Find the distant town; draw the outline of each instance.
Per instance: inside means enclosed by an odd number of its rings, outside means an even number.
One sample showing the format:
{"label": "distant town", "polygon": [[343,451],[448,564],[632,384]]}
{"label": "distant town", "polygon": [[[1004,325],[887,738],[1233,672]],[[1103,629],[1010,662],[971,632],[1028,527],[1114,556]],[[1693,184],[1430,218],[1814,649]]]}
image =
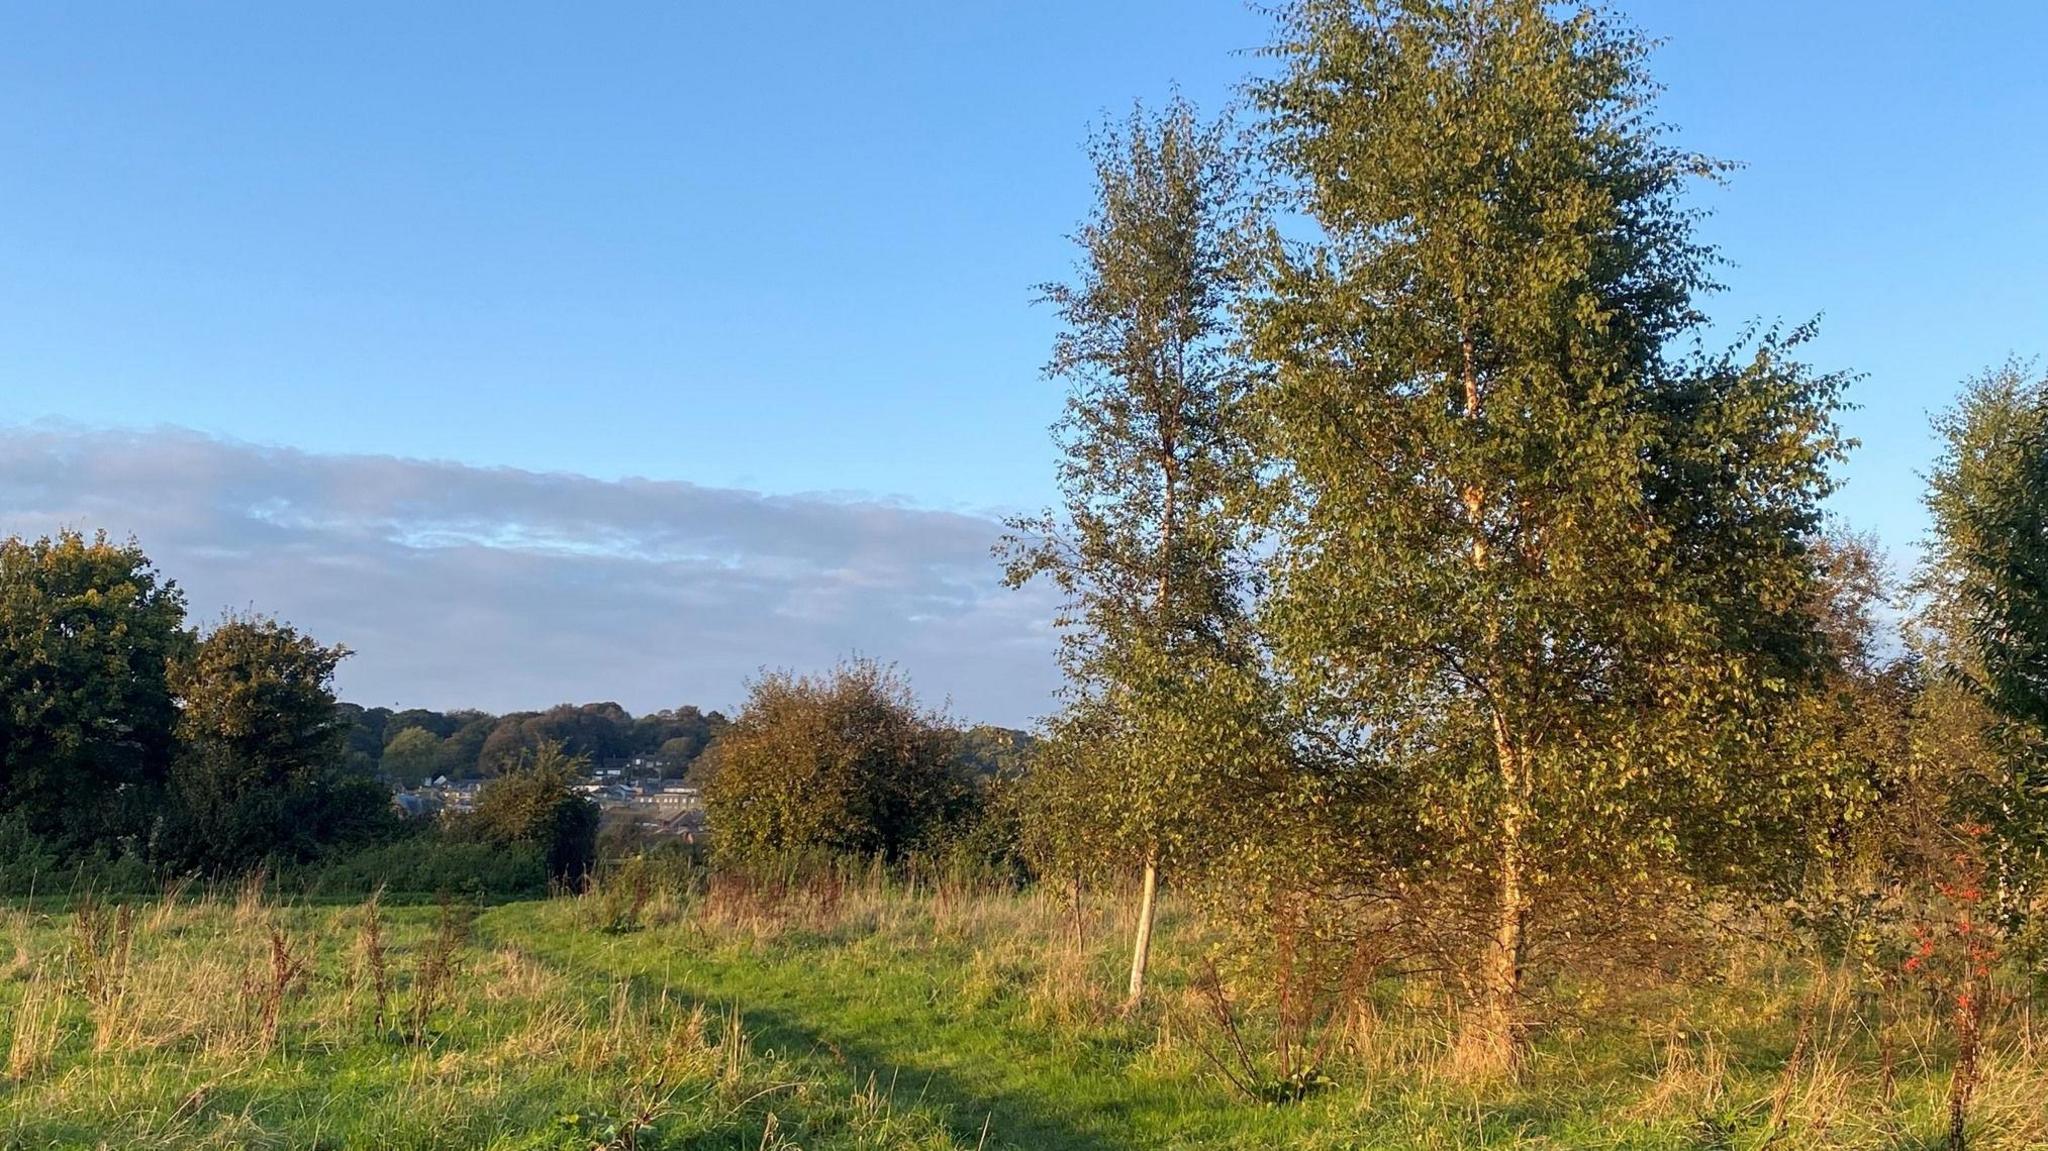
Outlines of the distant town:
{"label": "distant town", "polygon": [[[694,840],[705,826],[700,788],[673,777],[678,765],[660,756],[635,756],[594,765],[575,790],[597,803],[605,826],[628,827],[642,835]],[[445,813],[465,813],[473,810],[479,793],[488,781],[480,778],[451,779],[442,774],[412,787],[400,787],[394,791],[394,804],[407,817],[429,817]]]}

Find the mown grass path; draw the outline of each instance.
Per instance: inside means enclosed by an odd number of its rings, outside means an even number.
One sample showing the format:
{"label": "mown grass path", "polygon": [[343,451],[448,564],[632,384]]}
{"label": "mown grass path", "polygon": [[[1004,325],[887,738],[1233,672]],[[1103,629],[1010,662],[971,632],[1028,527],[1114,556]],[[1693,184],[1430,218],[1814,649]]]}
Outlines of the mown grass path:
{"label": "mown grass path", "polygon": [[[1842,1019],[1825,1055],[1788,1066],[1797,987],[1774,976],[1742,989],[1691,988],[1692,1007],[1733,1050],[1712,1072],[1676,1058],[1644,1029],[1670,1025],[1631,1012],[1541,1041],[1523,1082],[1479,1085],[1432,1069],[1441,1054],[1426,1035],[1389,1035],[1379,1042],[1411,1043],[1380,1073],[1353,1061],[1337,1069],[1339,1087],[1290,1106],[1265,1106],[1242,1099],[1209,1070],[1196,1050],[1195,1021],[1169,1011],[1133,1025],[1097,1008],[1080,1020],[1058,1016],[1059,992],[1109,995],[1117,983],[1115,941],[1099,936],[1088,967],[1048,991],[1048,974],[1062,950],[1057,928],[1017,918],[964,922],[923,902],[900,902],[827,919],[824,928],[704,926],[690,919],[616,936],[570,927],[577,908],[566,902],[507,906],[484,916],[485,932],[529,950],[597,995],[624,984],[636,995],[669,994],[740,1013],[755,1042],[824,1093],[877,1091],[919,1131],[941,1131],[952,1147],[1052,1151],[1257,1148],[1358,1149],[1598,1148],[1602,1151],[1729,1151],[1831,1146],[1913,1151],[1936,1146],[1942,1076],[1924,1073],[1900,1080],[1896,1101],[1879,1112],[1852,1101],[1846,1061],[1873,1059],[1853,1019]],[[805,1127],[807,1114],[832,1116],[829,1107],[778,1111],[788,1142],[763,1139],[770,1099],[737,1144],[726,1130],[683,1146],[706,1148],[901,1146],[851,1140],[844,1125]],[[1985,1145],[2035,1147],[2025,1098],[2014,1097]],[[1186,1006],[1183,966],[1162,966],[1159,998]],[[1202,945],[1169,928],[1175,955]]]}
{"label": "mown grass path", "polygon": [[565,905],[527,904],[494,909],[479,926],[493,937],[519,945],[577,979],[630,981],[639,995],[667,990],[718,1007],[737,1006],[754,1040],[854,1093],[875,1085],[896,1107],[925,1110],[946,1127],[960,1146],[990,1148],[1102,1151],[1131,1147],[1267,1147],[1306,1135],[1328,1117],[1319,1104],[1279,1111],[1247,1106],[1200,1078],[1150,1073],[1146,1051],[1155,1034],[1110,1025],[1073,1038],[1030,1020],[1021,971],[1006,969],[969,943],[898,931],[847,938],[789,932],[767,941],[716,939],[685,925],[614,935],[562,930]]}

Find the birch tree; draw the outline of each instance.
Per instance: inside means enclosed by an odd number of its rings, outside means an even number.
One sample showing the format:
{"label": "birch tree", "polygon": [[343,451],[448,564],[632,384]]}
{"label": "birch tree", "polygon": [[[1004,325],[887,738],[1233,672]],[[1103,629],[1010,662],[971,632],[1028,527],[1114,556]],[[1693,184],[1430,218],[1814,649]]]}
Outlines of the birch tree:
{"label": "birch tree", "polygon": [[1470,1049],[1490,1066],[1515,1062],[1534,925],[1588,891],[1618,896],[1674,871],[1721,878],[1775,859],[1768,834],[1797,820],[1790,794],[1762,765],[1773,703],[1795,693],[1820,649],[1808,613],[1814,568],[1804,549],[1838,444],[1831,417],[1840,380],[1808,371],[1790,356],[1798,333],[1712,358],[1671,351],[1697,327],[1712,260],[1681,200],[1686,184],[1717,166],[1670,145],[1653,121],[1645,41],[1597,10],[1560,14],[1540,0],[1302,0],[1283,15],[1276,79],[1255,86],[1274,153],[1316,235],[1276,254],[1254,346],[1274,372],[1259,404],[1284,486],[1267,633],[1293,692],[1416,801],[1430,846],[1426,878],[1470,893]]}
{"label": "birch tree", "polygon": [[1072,812],[1074,839],[1126,848],[1140,878],[1127,1003],[1134,1009],[1143,997],[1160,875],[1182,852],[1195,810],[1216,802],[1217,774],[1242,730],[1226,719],[1232,700],[1245,698],[1248,656],[1238,530],[1225,505],[1245,465],[1233,413],[1246,381],[1232,313],[1240,285],[1233,243],[1244,209],[1241,155],[1226,125],[1204,122],[1178,98],[1158,114],[1139,110],[1091,143],[1098,191],[1093,213],[1075,236],[1081,255],[1076,280],[1042,288],[1062,322],[1047,372],[1071,388],[1056,436],[1062,451],[1059,512],[1017,522],[1004,550],[1012,584],[1049,576],[1065,595],[1063,659],[1071,687],[1067,714],[1051,726],[1072,786],[1093,793],[1095,801]]}

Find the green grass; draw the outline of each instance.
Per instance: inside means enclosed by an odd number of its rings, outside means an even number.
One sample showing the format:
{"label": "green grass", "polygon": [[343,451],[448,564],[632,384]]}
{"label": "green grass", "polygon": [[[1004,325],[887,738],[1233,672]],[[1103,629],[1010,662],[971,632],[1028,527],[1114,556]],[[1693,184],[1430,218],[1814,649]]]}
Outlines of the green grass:
{"label": "green grass", "polygon": [[[1886,1099],[1869,1011],[1842,986],[1815,987],[1793,964],[1751,964],[1727,986],[1650,989],[1604,1003],[1598,1018],[1547,1032],[1518,1082],[1471,1082],[1457,1075],[1445,1023],[1413,989],[1383,988],[1331,1052],[1332,1086],[1299,1103],[1271,1106],[1241,1098],[1202,1054],[1223,1044],[1187,983],[1195,960],[1216,943],[1184,912],[1166,916],[1154,1009],[1131,1021],[1116,1012],[1121,925],[1112,907],[1097,908],[1078,947],[1068,913],[1053,896],[937,897],[858,889],[822,899],[655,900],[632,931],[598,930],[615,915],[591,899],[511,904],[478,912],[453,960],[448,991],[420,1008],[421,986],[447,912],[433,907],[381,908],[391,999],[380,1022],[360,907],[269,906],[252,897],[138,907],[123,930],[118,914],[18,908],[5,920],[0,1138],[9,1147],[806,1148],[1480,1148],[1932,1147],[1943,1130],[1947,1064],[1933,1016],[1894,1021],[1896,1087]],[[2017,1007],[2002,1012],[1973,1130],[1977,1147],[2048,1147],[2048,1080]],[[1809,1040],[1788,1070],[1797,1019],[1810,1002]],[[282,998],[271,994],[279,969],[292,976]]]}

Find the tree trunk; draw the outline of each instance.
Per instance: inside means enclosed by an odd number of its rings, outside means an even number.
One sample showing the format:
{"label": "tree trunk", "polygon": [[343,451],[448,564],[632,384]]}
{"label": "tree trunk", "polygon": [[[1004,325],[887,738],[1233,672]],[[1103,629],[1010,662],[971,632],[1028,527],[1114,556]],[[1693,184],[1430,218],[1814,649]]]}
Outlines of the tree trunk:
{"label": "tree trunk", "polygon": [[1071,883],[1071,908],[1074,933],[1076,955],[1085,953],[1085,930],[1083,900],[1083,886],[1081,866],[1078,857],[1075,862]]}
{"label": "tree trunk", "polygon": [[[1155,622],[1161,647],[1170,649],[1174,642],[1171,579],[1176,538],[1176,507],[1178,474],[1175,431],[1169,427],[1162,433],[1159,454],[1162,482],[1162,497],[1159,546],[1159,570],[1155,604]],[[1142,1002],[1151,944],[1158,877],[1159,850],[1155,839],[1145,854],[1141,894],[1125,1012],[1134,1012]]]}
{"label": "tree trunk", "polygon": [[1124,1009],[1128,1013],[1136,1010],[1142,1002],[1152,937],[1158,877],[1157,850],[1148,852],[1143,871],[1142,885],[1127,998]]}
{"label": "tree trunk", "polygon": [[1523,849],[1525,806],[1518,753],[1507,736],[1505,723],[1495,720],[1495,748],[1504,796],[1499,832],[1493,930],[1482,973],[1483,1006],[1481,1043],[1488,1063],[1498,1070],[1511,1070],[1520,1057],[1520,1006],[1524,944],[1525,904]]}
{"label": "tree trunk", "polygon": [[[1974,972],[1967,969],[1953,1009],[1953,1025],[1956,1035],[1957,1050],[1952,1071],[1948,1104],[1947,1151],[1968,1151],[1967,1126],[1971,1100],[1979,1081],[1979,1060],[1984,998]],[[1967,961],[1974,964],[1977,960],[1973,954]]]}
{"label": "tree trunk", "polygon": [[[1481,961],[1477,1028],[1461,1039],[1477,1072],[1500,1075],[1512,1071],[1520,1056],[1519,1026],[1526,898],[1524,888],[1524,827],[1529,796],[1527,771],[1506,716],[1496,704],[1491,713],[1492,739],[1501,793],[1491,932]],[[1482,484],[1465,485],[1462,500],[1471,532],[1469,559],[1475,574],[1487,571],[1490,561],[1485,520],[1487,492]],[[1482,397],[1473,342],[1468,332],[1461,339],[1462,378],[1466,419],[1477,422],[1482,412]],[[1491,617],[1486,627],[1487,663],[1492,664],[1499,639],[1499,620]]]}

